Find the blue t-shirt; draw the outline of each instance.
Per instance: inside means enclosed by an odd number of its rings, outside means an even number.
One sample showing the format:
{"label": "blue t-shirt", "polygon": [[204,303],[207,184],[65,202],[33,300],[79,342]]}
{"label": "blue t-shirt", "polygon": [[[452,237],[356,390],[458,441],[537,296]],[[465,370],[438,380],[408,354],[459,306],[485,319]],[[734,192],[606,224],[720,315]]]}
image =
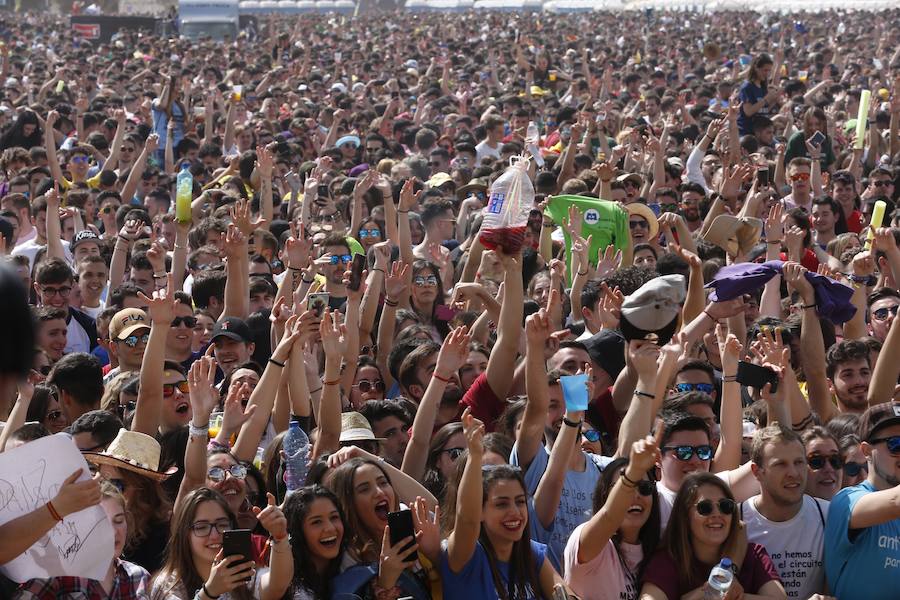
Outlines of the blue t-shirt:
{"label": "blue t-shirt", "polygon": [[826,578],[833,595],[841,600],[881,600],[896,599],[900,585],[900,518],[872,527],[850,531],[849,524],[852,511],[859,499],[877,490],[866,480],[859,485],[843,489],[831,501],[826,524],[824,541]]}
{"label": "blue t-shirt", "polygon": [[[749,81],[745,81],[741,86],[739,93],[740,101],[745,104],[755,104],[764,98],[767,92],[766,90]],[[752,135],[752,130],[751,123],[753,117],[745,115],[744,110],[742,105],[738,118],[739,135]],[[767,116],[769,112],[768,106],[764,104],[754,115]]]}
{"label": "blue t-shirt", "polygon": [[[576,527],[590,519],[593,513],[593,495],[602,470],[613,460],[608,457],[599,456],[589,453],[583,453],[586,460],[586,469],[582,472],[568,470],[565,476],[558,512],[554,521],[549,528],[544,528],[533,512],[532,502],[529,500],[529,526],[532,539],[545,543],[548,547],[548,555],[555,569],[562,573],[563,556],[567,541]],[[524,476],[528,497],[532,498],[549,463],[549,453],[545,447],[541,446],[525,472]],[[517,443],[513,449],[510,460],[511,465],[519,466]]]}
{"label": "blue t-shirt", "polygon": [[[438,566],[440,571],[444,600],[485,600],[500,599],[495,587],[486,552],[480,542],[476,542],[475,550],[472,557],[459,573],[453,573],[449,566],[446,540],[442,545]],[[536,574],[540,572],[544,562],[547,548],[544,544],[531,540],[531,549],[535,562]],[[497,566],[504,584],[508,583],[509,571],[509,564],[504,562],[496,561]],[[540,591],[536,594],[534,590],[529,589],[529,593],[520,600],[530,600],[541,597]]]}

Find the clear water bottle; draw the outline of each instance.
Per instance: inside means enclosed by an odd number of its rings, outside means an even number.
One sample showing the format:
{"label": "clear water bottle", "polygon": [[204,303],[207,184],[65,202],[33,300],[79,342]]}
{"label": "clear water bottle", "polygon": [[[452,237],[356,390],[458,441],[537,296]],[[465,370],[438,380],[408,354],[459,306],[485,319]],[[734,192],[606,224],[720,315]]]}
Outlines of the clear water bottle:
{"label": "clear water bottle", "polygon": [[705,600],[718,600],[725,597],[733,581],[734,575],[732,569],[732,561],[728,558],[723,558],[718,565],[711,570],[708,580],[708,589],[705,595]]}
{"label": "clear water bottle", "polygon": [[176,221],[180,223],[190,223],[192,220],[191,207],[193,188],[193,177],[188,168],[190,163],[185,162],[177,177],[176,194]]}
{"label": "clear water bottle", "polygon": [[526,136],[526,143],[529,145],[536,145],[538,141],[539,137],[539,130],[537,125],[534,121],[530,121],[527,127]]}
{"label": "clear water bottle", "polygon": [[292,419],[288,431],[283,440],[283,449],[285,457],[285,464],[284,479],[288,492],[298,489],[304,485],[307,473],[310,448],[310,443],[307,436],[296,419]]}

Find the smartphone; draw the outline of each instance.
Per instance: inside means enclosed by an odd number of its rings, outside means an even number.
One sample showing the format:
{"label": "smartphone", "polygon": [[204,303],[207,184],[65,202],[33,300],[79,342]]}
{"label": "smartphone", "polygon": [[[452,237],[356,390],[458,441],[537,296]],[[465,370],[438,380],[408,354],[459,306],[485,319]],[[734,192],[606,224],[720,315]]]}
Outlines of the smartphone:
{"label": "smartphone", "polygon": [[320,184],[317,189],[317,197],[322,198],[329,198],[329,189],[328,185]]}
{"label": "smartphone", "polygon": [[435,316],[438,320],[448,322],[456,316],[457,312],[452,308],[446,305],[438,305],[434,311]]}
{"label": "smartphone", "polygon": [[764,168],[757,168],[757,187],[761,189],[769,186],[769,171],[768,167]]}
{"label": "smartphone", "polygon": [[245,561],[253,561],[253,551],[251,541],[251,531],[248,529],[236,529],[223,532],[222,550],[225,557],[238,555],[243,557]]}
{"label": "smartphone", "polygon": [[821,132],[817,131],[807,140],[811,145],[815,146],[819,146],[823,143],[825,139],[825,135]]}
{"label": "smartphone", "polygon": [[347,288],[353,292],[359,290],[362,279],[362,274],[366,263],[365,255],[361,254],[355,254],[351,263],[350,273],[350,277]]}
{"label": "smartphone", "polygon": [[307,304],[307,310],[314,312],[317,318],[321,318],[330,301],[330,294],[323,292],[319,293],[310,294]]}
{"label": "smartphone", "polygon": [[[408,537],[414,538],[403,550],[410,547],[415,543],[414,536],[415,534],[411,509],[388,513],[388,524],[390,532],[390,542],[392,546],[397,544],[402,540]],[[408,556],[404,559],[408,562],[412,560],[413,556]]]}
{"label": "smartphone", "polygon": [[740,360],[737,371],[736,378],[737,382],[745,386],[750,386],[760,391],[767,383],[771,384],[771,392],[776,393],[778,386],[778,378],[776,373],[771,369]]}

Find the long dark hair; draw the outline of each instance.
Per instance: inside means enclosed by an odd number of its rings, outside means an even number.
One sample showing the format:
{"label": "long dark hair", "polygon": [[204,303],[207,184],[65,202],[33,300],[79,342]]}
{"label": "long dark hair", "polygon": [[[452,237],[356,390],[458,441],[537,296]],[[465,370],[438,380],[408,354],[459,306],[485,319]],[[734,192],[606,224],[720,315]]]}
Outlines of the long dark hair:
{"label": "long dark hair", "polygon": [[[155,578],[153,586],[153,598],[164,598],[179,583],[183,585],[189,598],[193,597],[204,583],[195,566],[190,543],[191,527],[199,506],[205,502],[214,502],[220,506],[230,522],[231,528],[237,528],[237,519],[222,495],[208,487],[201,487],[189,493],[180,504],[172,519],[172,531],[167,548],[165,562]],[[240,586],[228,593],[234,600],[252,600],[251,592],[245,587]]]}
{"label": "long dark hair", "polygon": [[[699,495],[699,488],[704,485],[713,486],[721,490],[725,497],[734,500],[734,496],[727,484],[714,474],[706,472],[692,474],[686,477],[674,501],[670,519],[664,537],[664,545],[677,566],[680,587],[685,588],[690,584],[694,555],[690,525],[691,513]],[[738,514],[732,514],[727,539],[721,547],[726,548],[734,541],[738,527]]]}
{"label": "long dark hair", "polygon": [[[661,536],[661,531],[659,501],[655,487],[652,494],[652,502],[649,517],[639,531],[638,538],[642,549],[643,557],[634,576],[637,581],[641,580],[645,566],[658,547]],[[613,488],[620,477],[620,473],[625,469],[629,462],[628,458],[622,457],[611,462],[603,471],[594,491],[593,504],[593,511],[596,515],[605,504]],[[618,553],[621,540],[621,533],[617,530],[611,538]]]}
{"label": "long dark hair", "polygon": [[747,77],[747,79],[752,82],[760,81],[760,86],[764,91],[767,90],[768,85],[768,81],[761,77],[759,72],[763,67],[774,64],[773,59],[767,54],[763,53],[755,57],[752,62]]}
{"label": "long dark hair", "polygon": [[[43,132],[40,123],[36,114],[29,109],[22,112],[0,138],[0,151],[12,147],[21,147],[27,150],[43,144]],[[30,136],[24,136],[24,126],[30,124],[36,127]]]}
{"label": "long dark hair", "polygon": [[[365,561],[379,554],[382,541],[381,537],[376,539],[371,536],[361,521],[355,509],[355,499],[356,493],[354,485],[355,474],[358,469],[366,465],[372,465],[379,469],[387,480],[391,481],[387,472],[379,462],[365,458],[355,457],[342,464],[334,470],[328,486],[335,494],[346,511],[345,539],[348,547],[358,558]],[[397,510],[397,498],[395,490],[395,505],[388,508],[392,511]]]}
{"label": "long dark hair", "polygon": [[[442,337],[446,337],[450,331],[447,322],[439,320],[435,314],[438,306],[444,305],[445,292],[444,287],[441,277],[440,270],[436,264],[427,260],[415,260],[412,266],[412,276],[414,277],[423,271],[427,269],[435,276],[437,281],[436,290],[436,296],[432,305],[431,314],[427,315],[431,323]],[[412,294],[410,291],[410,305],[416,312],[422,316],[412,302]]]}
{"label": "long dark hair", "polygon": [[[500,600],[511,600],[519,598],[527,598],[530,594],[537,598],[544,598],[531,547],[529,527],[525,527],[521,538],[513,544],[509,568],[509,578],[505,585],[499,570],[497,556],[483,523],[482,524],[479,540],[485,550],[493,581]],[[498,481],[509,480],[518,482],[527,494],[527,488],[520,468],[508,465],[488,466],[482,470],[483,496],[483,504],[487,502],[491,487]]]}
{"label": "long dark hair", "polygon": [[436,498],[441,503],[447,490],[447,481],[436,464],[444,451],[444,447],[452,436],[463,431],[462,422],[453,422],[442,426],[432,438],[429,446],[424,477],[422,483]]}
{"label": "long dark hair", "polygon": [[[339,573],[341,556],[346,547],[347,539],[346,532],[348,528],[347,521],[341,505],[334,493],[319,485],[312,485],[298,489],[285,500],[284,511],[287,521],[288,531],[291,537],[291,550],[294,561],[294,576],[293,585],[297,587],[303,586],[310,590],[318,598],[327,598],[331,596],[331,583]],[[310,557],[310,552],[303,529],[303,524],[313,503],[320,498],[332,502],[336,509],[344,526],[344,535],[340,542],[340,553],[336,559],[331,561],[322,573],[317,572],[314,564]]]}

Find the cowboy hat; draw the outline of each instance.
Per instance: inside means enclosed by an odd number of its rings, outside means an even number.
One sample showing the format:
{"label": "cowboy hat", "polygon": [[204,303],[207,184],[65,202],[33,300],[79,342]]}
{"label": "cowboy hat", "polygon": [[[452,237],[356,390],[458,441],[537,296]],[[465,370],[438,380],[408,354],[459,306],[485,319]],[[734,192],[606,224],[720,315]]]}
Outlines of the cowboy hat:
{"label": "cowboy hat", "polygon": [[658,236],[659,232],[659,225],[655,213],[647,205],[640,202],[634,202],[624,206],[630,215],[636,215],[646,220],[649,225],[649,239],[652,240]]}
{"label": "cowboy hat", "polygon": [[83,453],[86,460],[94,464],[112,466],[128,470],[159,481],[164,480],[177,471],[178,467],[174,465],[164,472],[159,472],[160,446],[156,439],[146,434],[129,430],[122,428],[104,452],[99,453],[87,452]]}

